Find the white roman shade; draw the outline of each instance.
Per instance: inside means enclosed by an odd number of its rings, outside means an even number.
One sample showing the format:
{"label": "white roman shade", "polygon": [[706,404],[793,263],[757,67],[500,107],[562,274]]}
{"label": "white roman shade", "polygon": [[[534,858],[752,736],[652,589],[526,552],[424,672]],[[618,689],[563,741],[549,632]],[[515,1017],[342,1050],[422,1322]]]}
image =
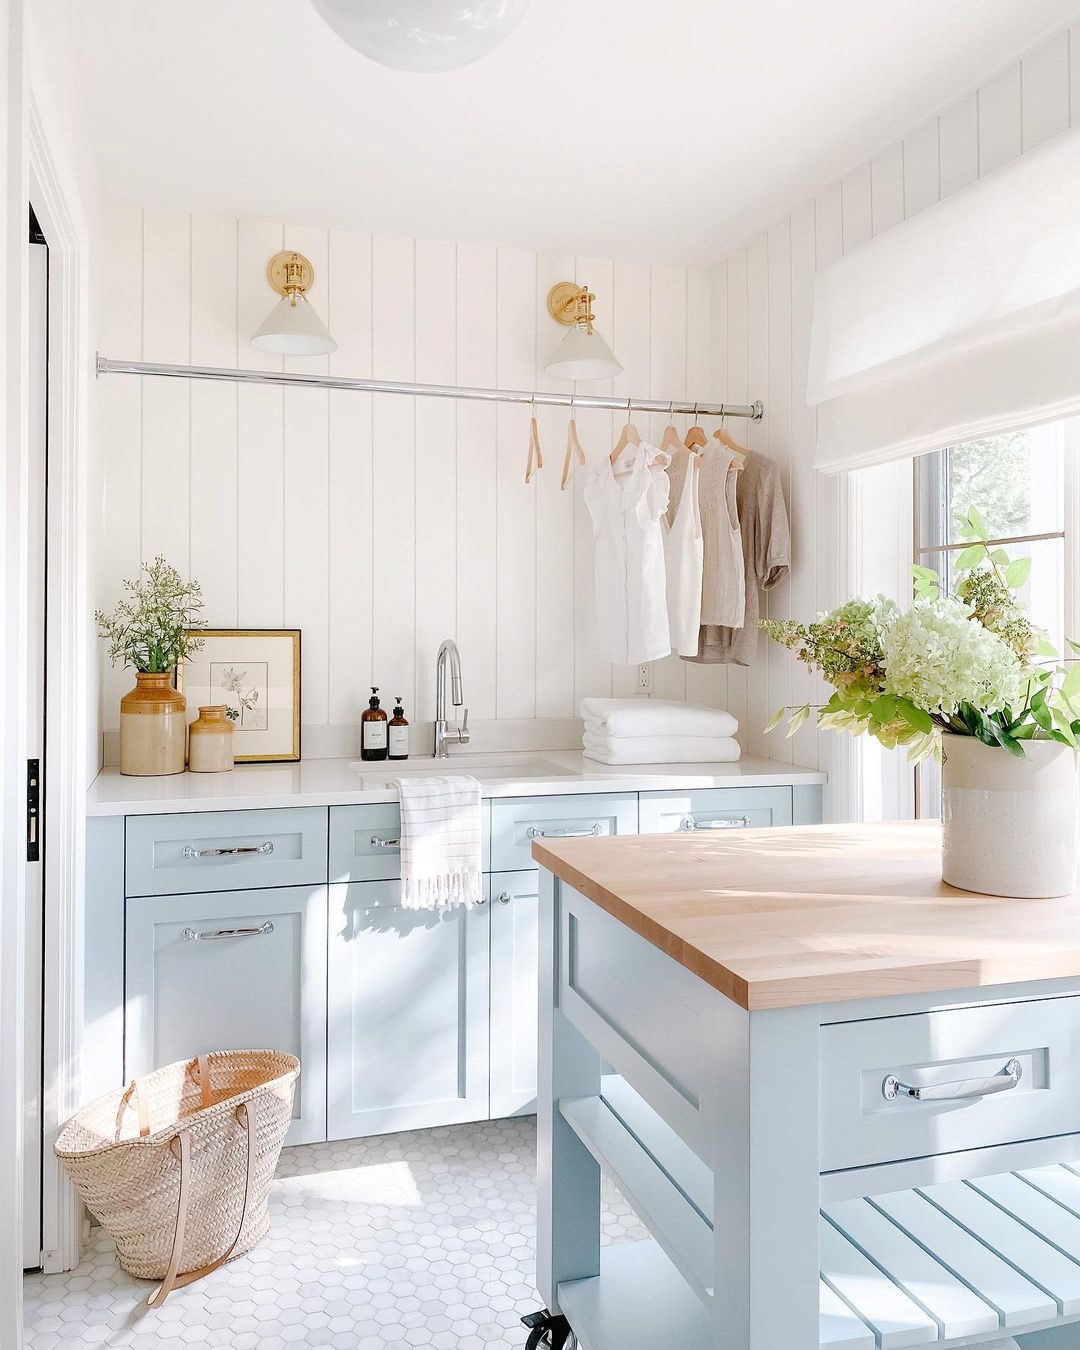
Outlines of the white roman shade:
{"label": "white roman shade", "polygon": [[873,240],[821,271],[816,279],[807,399],[819,407],[816,468],[835,473],[930,451],[943,446],[1080,412],[1080,128],[1074,129]]}

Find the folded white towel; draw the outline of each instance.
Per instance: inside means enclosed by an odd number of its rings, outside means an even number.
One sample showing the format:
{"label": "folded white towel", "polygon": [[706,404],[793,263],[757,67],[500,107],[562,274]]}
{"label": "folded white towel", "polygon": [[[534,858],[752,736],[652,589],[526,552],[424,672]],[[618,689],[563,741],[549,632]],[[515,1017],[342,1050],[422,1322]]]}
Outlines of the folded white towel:
{"label": "folded white towel", "polygon": [[395,782],[400,792],[401,903],[408,909],[432,909],[447,905],[472,905],[482,900],[481,787],[476,779],[466,774],[424,777],[403,777]]}
{"label": "folded white towel", "polygon": [[741,754],[739,744],[731,737],[666,736],[644,737],[595,736],[587,734],[583,737],[584,757],[608,764],[701,763],[738,761]]}
{"label": "folded white towel", "polygon": [[737,720],[726,711],[706,706],[672,701],[641,698],[618,699],[589,697],[582,700],[579,714],[586,722],[599,724],[605,734],[625,736],[702,735],[718,737],[733,737],[738,729]]}

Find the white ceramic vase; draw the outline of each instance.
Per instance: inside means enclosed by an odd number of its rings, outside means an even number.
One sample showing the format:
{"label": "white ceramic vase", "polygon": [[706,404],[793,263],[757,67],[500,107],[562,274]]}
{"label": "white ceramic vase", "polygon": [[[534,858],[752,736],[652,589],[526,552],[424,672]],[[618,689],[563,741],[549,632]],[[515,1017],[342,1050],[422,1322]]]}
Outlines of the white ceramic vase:
{"label": "white ceramic vase", "polygon": [[1077,887],[1078,841],[1078,810],[1080,806],[1076,752],[1055,740],[1024,741],[1025,754],[1022,759],[999,747],[990,747],[973,737],[944,734],[942,770],[943,880],[967,891],[1021,898],[1051,897],[1072,893]]}

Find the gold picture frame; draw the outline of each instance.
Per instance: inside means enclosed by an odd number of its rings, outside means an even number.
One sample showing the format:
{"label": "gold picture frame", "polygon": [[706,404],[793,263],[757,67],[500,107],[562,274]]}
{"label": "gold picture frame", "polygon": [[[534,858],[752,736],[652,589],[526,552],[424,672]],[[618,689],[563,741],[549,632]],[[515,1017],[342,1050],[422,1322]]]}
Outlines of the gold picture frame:
{"label": "gold picture frame", "polygon": [[202,641],[202,648],[176,669],[176,685],[188,700],[187,716],[189,723],[198,715],[199,705],[224,704],[234,710],[234,758],[237,763],[271,763],[301,760],[301,631],[297,629],[198,629],[187,634]]}

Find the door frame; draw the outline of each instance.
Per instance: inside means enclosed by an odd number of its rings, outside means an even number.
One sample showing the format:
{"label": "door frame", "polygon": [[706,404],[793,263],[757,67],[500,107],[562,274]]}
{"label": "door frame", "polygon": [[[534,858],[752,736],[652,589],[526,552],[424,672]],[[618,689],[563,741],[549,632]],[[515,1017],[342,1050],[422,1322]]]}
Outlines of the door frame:
{"label": "door frame", "polygon": [[[24,355],[0,369],[0,462],[9,514],[0,556],[0,781],[7,801],[20,802],[25,788],[25,737],[16,711],[22,699],[26,651],[27,304],[27,206],[31,199],[50,245],[50,487],[47,525],[50,549],[48,659],[52,674],[46,710],[49,726],[46,850],[47,876],[44,957],[47,982],[43,1111],[46,1169],[43,1220],[50,1269],[69,1268],[78,1261],[80,1221],[74,1194],[51,1158],[56,1126],[78,1104],[82,1023],[82,922],[85,787],[94,759],[88,739],[89,692],[87,506],[90,413],[94,364],[90,339],[89,230],[77,182],[48,92],[48,81],[28,41],[22,0],[5,0],[0,10],[0,252],[6,270],[0,310],[7,351]],[[0,1175],[0,1343],[18,1350],[22,1346],[23,1028],[25,834],[22,811],[5,812],[0,835]]]}
{"label": "door frame", "polygon": [[[26,135],[30,196],[50,249],[49,326],[47,535],[49,557],[46,593],[46,744],[44,769],[44,987],[42,1124],[43,1128],[43,1266],[46,1271],[71,1269],[78,1262],[81,1218],[76,1198],[50,1147],[59,1127],[80,1106],[83,1003],[85,796],[88,773],[96,771],[88,741],[89,681],[88,619],[90,596],[86,523],[91,401],[94,378],[94,354],[90,331],[89,232],[76,188],[52,147],[57,143],[35,94],[32,61],[26,101]],[[88,691],[85,697],[71,697],[72,691]]]}

